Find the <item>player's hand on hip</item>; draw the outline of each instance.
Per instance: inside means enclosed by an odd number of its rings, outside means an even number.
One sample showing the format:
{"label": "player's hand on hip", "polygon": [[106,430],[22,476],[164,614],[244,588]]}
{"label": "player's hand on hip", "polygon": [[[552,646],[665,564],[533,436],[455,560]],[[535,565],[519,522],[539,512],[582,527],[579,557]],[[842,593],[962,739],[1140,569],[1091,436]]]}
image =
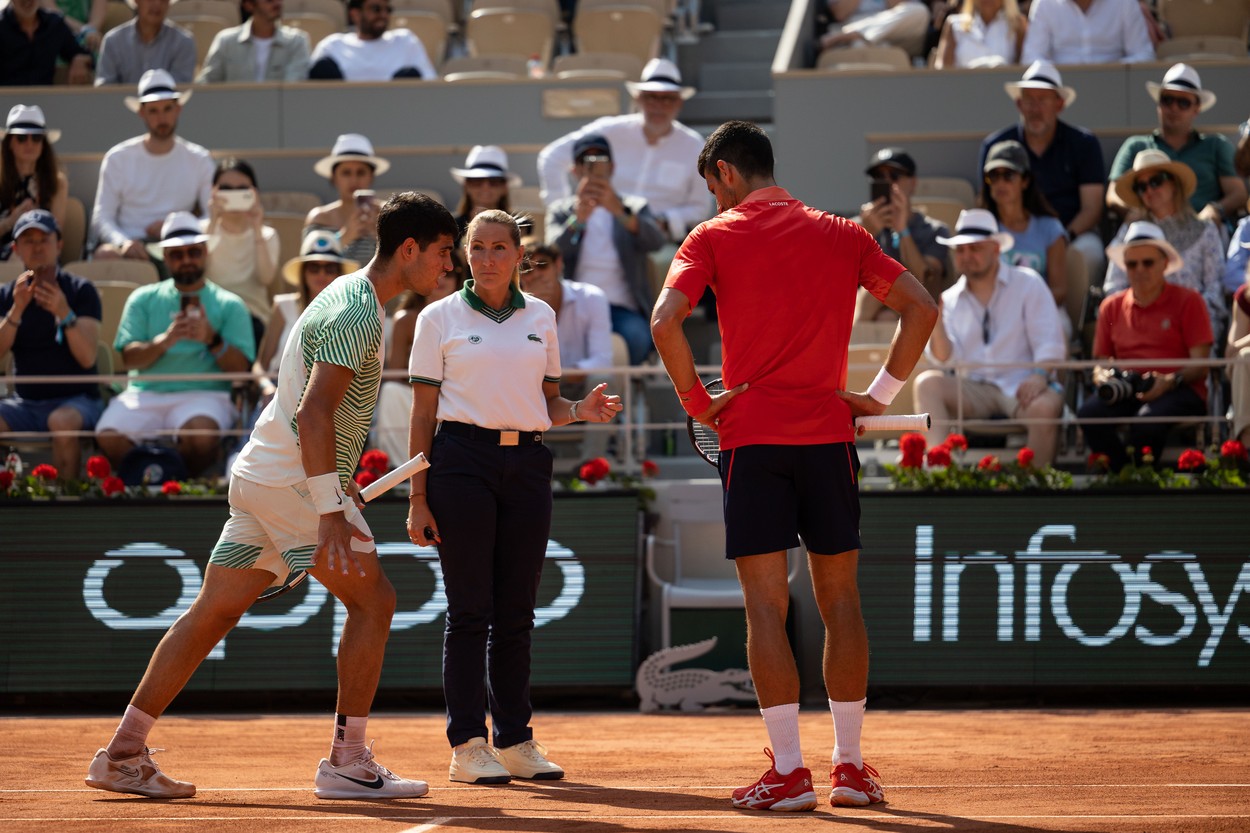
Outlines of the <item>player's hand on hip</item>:
{"label": "player's hand on hip", "polygon": [[[874,399],[866,393],[860,393],[839,390],[836,394],[848,404],[853,417],[882,415],[888,407]],[[856,436],[863,436],[864,428],[859,427],[856,432]]]}
{"label": "player's hand on hip", "polygon": [[594,387],[582,401],[577,414],[587,422],[604,423],[611,421],[623,408],[620,395],[611,395],[606,393],[607,383],[600,383]]}
{"label": "player's hand on hip", "polygon": [[361,578],[367,574],[352,548],[352,539],[369,542],[373,541],[364,531],[347,520],[343,512],[334,512],[321,515],[318,530],[318,541],[314,556],[314,565],[322,563],[322,557],[328,570],[341,572],[345,576],[349,574],[349,569],[353,567]]}
{"label": "player's hand on hip", "polygon": [[748,389],[749,383],[745,383],[712,396],[712,402],[708,409],[693,418],[697,421],[715,430],[719,428],[719,413],[729,405],[732,400]]}

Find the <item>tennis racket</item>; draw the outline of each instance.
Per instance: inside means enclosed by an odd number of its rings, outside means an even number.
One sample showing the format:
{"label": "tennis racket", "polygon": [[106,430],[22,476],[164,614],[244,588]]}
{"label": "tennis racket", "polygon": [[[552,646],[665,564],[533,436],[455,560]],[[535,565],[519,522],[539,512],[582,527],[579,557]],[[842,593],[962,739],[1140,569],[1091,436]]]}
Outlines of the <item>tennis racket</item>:
{"label": "tennis racket", "polygon": [[[916,415],[896,415],[862,416],[855,419],[855,425],[869,431],[919,431],[928,430],[930,426],[930,417],[928,413]],[[718,432],[688,416],[687,421],[689,439],[699,455],[714,467],[718,467],[720,448]],[[705,384],[705,388],[710,395],[714,396],[726,390],[721,379],[715,379]]]}
{"label": "tennis racket", "polygon": [[[386,492],[402,481],[429,467],[429,463],[422,452],[415,457],[382,476],[378,480],[361,490],[360,496],[366,503]],[[308,576],[307,570],[297,570],[289,573],[284,579],[269,586],[257,597],[257,602],[273,599],[286,593],[303,582]]]}

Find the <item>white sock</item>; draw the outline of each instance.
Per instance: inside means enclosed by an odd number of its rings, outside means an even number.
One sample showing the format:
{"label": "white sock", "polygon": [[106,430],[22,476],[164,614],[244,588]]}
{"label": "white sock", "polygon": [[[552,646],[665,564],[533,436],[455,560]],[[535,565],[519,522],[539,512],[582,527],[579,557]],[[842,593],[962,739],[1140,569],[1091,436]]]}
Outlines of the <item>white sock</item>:
{"label": "white sock", "polygon": [[340,766],[357,760],[364,756],[365,748],[366,726],[368,717],[358,717],[336,714],[334,734],[329,762],[333,766]]}
{"label": "white sock", "polygon": [[142,752],[146,746],[147,737],[158,718],[151,716],[129,704],[107,748],[107,753],[115,760],[131,757]]}
{"label": "white sock", "polygon": [[850,763],[862,769],[863,761],[860,746],[861,732],[866,698],[857,701],[845,702],[828,701],[832,716],[835,730],[835,744],[832,756],[833,767],[843,763]]}
{"label": "white sock", "polygon": [[786,775],[803,765],[798,723],[799,703],[793,703],[760,709],[766,726],[774,756],[774,767],[778,774]]}

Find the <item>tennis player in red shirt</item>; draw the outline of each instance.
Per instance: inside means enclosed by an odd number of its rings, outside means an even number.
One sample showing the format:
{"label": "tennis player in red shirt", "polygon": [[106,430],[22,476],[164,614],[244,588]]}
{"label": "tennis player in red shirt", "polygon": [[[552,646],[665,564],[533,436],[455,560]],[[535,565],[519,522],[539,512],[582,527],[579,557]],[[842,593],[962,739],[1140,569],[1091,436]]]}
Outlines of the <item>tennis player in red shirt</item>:
{"label": "tennis player in red shirt", "polygon": [[[761,128],[737,120],[722,125],[706,140],[697,167],[716,199],[719,214],[690,232],[673,262],[651,319],[655,344],[688,414],[719,431],[728,559],[734,560],[746,603],[749,665],[771,744],[772,765],[756,783],[733,791],[732,804],[742,808],[793,811],[814,809],[817,802],[809,770],[803,765],[798,728],[799,676],[785,630],[789,594],[786,552],[802,538],[808,549],[812,584],[825,627],[824,676],[835,728],[831,804],[863,806],[884,800],[876,771],[862,761],[860,737],[867,687],[868,647],[856,580],[859,543],[858,460],[854,446],[855,416],[882,414],[920,358],[938,314],[937,305],[913,275],[883,253],[871,236],[855,223],[803,205],[774,182],[772,146]],[[846,391],[847,359],[856,291],[860,285],[900,314],[900,325],[884,366],[866,393]],[[709,398],[698,377],[682,324],[707,287],[716,292],[726,392]]]}

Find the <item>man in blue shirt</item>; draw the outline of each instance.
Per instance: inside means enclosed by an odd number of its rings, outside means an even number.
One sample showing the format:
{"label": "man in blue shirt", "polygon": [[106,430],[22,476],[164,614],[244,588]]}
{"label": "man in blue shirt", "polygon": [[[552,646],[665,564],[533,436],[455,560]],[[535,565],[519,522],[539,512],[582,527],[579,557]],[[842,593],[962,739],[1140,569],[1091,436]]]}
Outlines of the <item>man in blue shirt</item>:
{"label": "man in blue shirt", "polygon": [[[24,213],[14,226],[14,250],[28,270],[11,283],[0,287],[0,363],[13,352],[15,376],[78,376],[95,374],[102,301],[91,282],[58,269],[57,263],[62,244],[59,226],[50,211],[38,209]],[[54,462],[62,477],[77,478],[81,457],[78,431],[91,431],[102,410],[98,385],[90,381],[71,383],[17,383],[15,395],[0,401],[0,432],[51,432]]]}
{"label": "man in blue shirt", "polygon": [[218,457],[221,430],[233,427],[237,417],[230,395],[230,380],[178,379],[151,379],[154,374],[191,374],[246,372],[256,357],[251,317],[242,299],[204,279],[208,236],[202,233],[199,220],[188,212],[170,213],[162,228],[161,241],[152,246],[161,252],[173,279],[136,289],[127,300],[114,344],[131,376],[127,390],[112,400],[97,425],[97,443],[116,468],[136,443],[171,433],[191,475],[201,473]]}

